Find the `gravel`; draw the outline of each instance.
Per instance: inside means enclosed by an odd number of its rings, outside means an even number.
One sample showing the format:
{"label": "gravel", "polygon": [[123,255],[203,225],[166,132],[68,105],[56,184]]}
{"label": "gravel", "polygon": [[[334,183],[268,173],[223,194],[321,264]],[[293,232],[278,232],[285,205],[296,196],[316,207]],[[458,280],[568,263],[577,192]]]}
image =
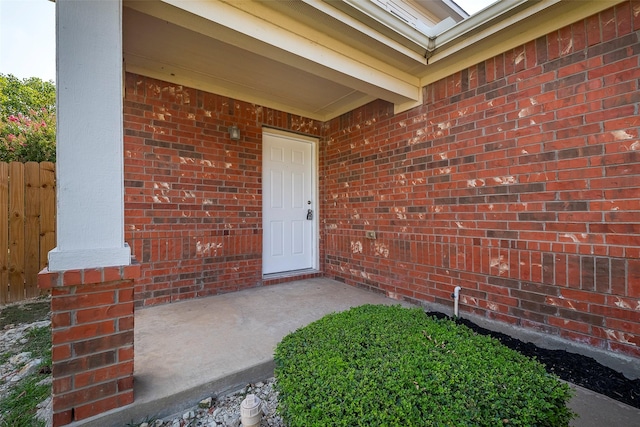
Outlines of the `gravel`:
{"label": "gravel", "polygon": [[[7,397],[15,384],[25,377],[41,370],[42,359],[38,358],[33,358],[30,352],[25,352],[21,351],[22,347],[28,342],[26,337],[31,330],[50,326],[51,322],[47,320],[32,323],[13,325],[7,325],[4,330],[0,331],[0,355],[11,354],[0,366],[0,401]],[[51,398],[39,403],[38,417],[48,425],[51,425]],[[51,383],[51,377],[47,376],[41,383]],[[0,413],[0,422],[2,417]]]}
{"label": "gravel", "polygon": [[261,401],[261,407],[263,415],[259,427],[280,427],[284,425],[280,416],[276,414],[277,400],[277,393],[274,389],[274,377],[260,383],[250,384],[232,394],[220,397],[218,401],[213,397],[202,400],[198,405],[187,409],[181,413],[164,419],[142,424],[141,427],[214,427],[218,426],[225,427],[237,427],[242,426],[240,409],[242,401],[248,396],[252,394],[258,397]]}

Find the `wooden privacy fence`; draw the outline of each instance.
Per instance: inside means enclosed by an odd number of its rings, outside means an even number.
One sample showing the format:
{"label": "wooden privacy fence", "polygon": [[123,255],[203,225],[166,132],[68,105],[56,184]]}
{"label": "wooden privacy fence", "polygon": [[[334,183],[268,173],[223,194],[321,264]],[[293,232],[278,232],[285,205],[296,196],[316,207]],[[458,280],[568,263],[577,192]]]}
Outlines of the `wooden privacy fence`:
{"label": "wooden privacy fence", "polygon": [[37,273],[47,265],[48,252],[56,246],[55,229],[55,164],[50,162],[0,163],[0,304],[14,302],[39,295],[37,284]]}

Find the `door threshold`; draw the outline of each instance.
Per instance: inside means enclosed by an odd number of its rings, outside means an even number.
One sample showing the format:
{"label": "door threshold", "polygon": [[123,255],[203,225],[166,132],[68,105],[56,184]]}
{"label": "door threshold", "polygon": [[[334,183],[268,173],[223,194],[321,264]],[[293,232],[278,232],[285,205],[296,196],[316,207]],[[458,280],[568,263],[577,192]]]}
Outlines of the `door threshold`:
{"label": "door threshold", "polygon": [[319,273],[320,271],[316,269],[304,269],[300,270],[294,270],[290,271],[280,272],[265,274],[262,276],[264,280],[269,280],[279,278],[285,278],[297,276],[301,275],[305,275]]}
{"label": "door threshold", "polygon": [[300,279],[300,280],[309,278],[318,277],[322,275],[322,271],[315,269],[303,269],[301,270],[297,270],[282,272],[263,274],[262,278],[263,280],[263,284],[274,284],[283,282],[288,281]]}

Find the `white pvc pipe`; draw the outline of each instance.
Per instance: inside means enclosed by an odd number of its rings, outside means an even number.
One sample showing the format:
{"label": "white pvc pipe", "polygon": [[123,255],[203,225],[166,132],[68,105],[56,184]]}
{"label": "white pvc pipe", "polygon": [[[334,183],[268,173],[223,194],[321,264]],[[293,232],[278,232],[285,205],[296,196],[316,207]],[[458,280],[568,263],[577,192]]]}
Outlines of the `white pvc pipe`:
{"label": "white pvc pipe", "polygon": [[456,286],[452,295],[454,299],[454,317],[458,318],[459,304],[459,295],[461,288],[460,286]]}

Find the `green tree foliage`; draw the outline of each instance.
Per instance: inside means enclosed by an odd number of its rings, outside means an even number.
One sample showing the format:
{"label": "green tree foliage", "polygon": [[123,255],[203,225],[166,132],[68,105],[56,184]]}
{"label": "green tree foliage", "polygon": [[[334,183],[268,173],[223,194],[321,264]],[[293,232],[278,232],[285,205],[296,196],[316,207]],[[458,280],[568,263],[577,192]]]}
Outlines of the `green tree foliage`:
{"label": "green tree foliage", "polygon": [[12,75],[0,74],[0,161],[5,162],[16,161],[20,162],[35,161],[55,161],[56,148],[55,143],[56,134],[55,91],[55,85],[52,81],[47,82],[35,77],[28,78],[21,80]]}

